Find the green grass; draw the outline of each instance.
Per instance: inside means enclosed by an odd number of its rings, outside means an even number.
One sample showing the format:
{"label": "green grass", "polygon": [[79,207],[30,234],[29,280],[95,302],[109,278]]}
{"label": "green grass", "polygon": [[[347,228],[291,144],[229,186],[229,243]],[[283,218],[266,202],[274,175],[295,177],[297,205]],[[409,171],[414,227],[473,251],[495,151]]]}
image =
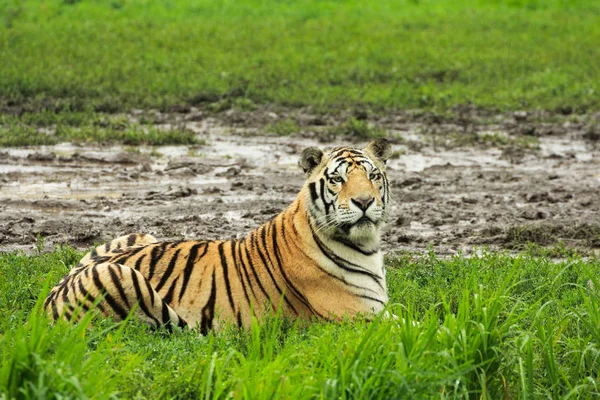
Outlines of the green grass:
{"label": "green grass", "polygon": [[351,118],[337,126],[329,128],[326,133],[335,136],[339,135],[352,137],[363,140],[370,139],[380,138],[385,136],[385,131],[369,123],[365,120],[359,120],[355,118]]}
{"label": "green grass", "polygon": [[440,146],[444,148],[449,149],[464,147],[471,147],[488,148],[495,147],[504,148],[509,147],[532,151],[539,150],[539,141],[538,137],[521,135],[515,136],[510,136],[500,133],[485,133],[459,132],[437,133],[427,127],[423,132],[426,141],[434,146]]}
{"label": "green grass", "polygon": [[600,246],[600,225],[584,223],[568,225],[556,225],[549,223],[530,223],[525,225],[511,227],[506,230],[506,242],[512,249],[518,249],[531,243],[542,246],[555,245],[565,241],[579,243],[584,246],[594,248]]}
{"label": "green grass", "polygon": [[127,145],[165,145],[169,144],[190,145],[201,145],[205,142],[199,139],[195,133],[181,126],[175,126],[165,129],[159,128],[151,124],[142,124],[132,123],[123,117],[116,117],[99,114],[63,113],[54,114],[46,113],[34,114],[30,112],[19,118],[14,116],[0,115],[0,147],[9,147],[43,145],[51,145],[62,142],[86,143],[91,142],[106,144],[115,143],[121,143]]}
{"label": "green grass", "polygon": [[599,258],[585,260],[574,254],[556,264],[545,258],[522,254],[516,257],[501,253],[441,259],[432,254],[401,254],[387,259],[391,310],[400,318],[396,321],[319,323],[301,326],[274,316],[265,326],[254,326],[248,333],[231,328],[219,334],[200,337],[196,331],[152,332],[134,322],[117,326],[107,321],[72,326],[62,322],[52,327],[37,311],[48,281],[55,283],[81,255],[69,247],[61,247],[50,253],[38,253],[28,256],[18,253],[0,253],[0,392],[11,398],[107,397],[140,398],[338,398],[353,399],[424,398],[589,398],[597,396],[600,366],[600,282],[598,278]]}
{"label": "green grass", "polygon": [[166,109],[179,105],[197,105],[219,110],[234,107],[252,110],[256,104],[277,104],[287,106],[311,106],[326,113],[339,108],[365,107],[380,111],[397,108],[447,109],[461,104],[494,109],[546,109],[564,112],[595,110],[600,106],[600,3],[594,0],[389,0],[380,2],[319,0],[286,1],[264,0],[202,0],[192,2],[169,0],[58,1],[4,1],[0,3],[0,97],[7,108],[66,110],[76,112],[90,109],[107,112],[123,111],[131,107],[156,107]]}
{"label": "green grass", "polygon": [[265,127],[265,132],[279,136],[288,136],[292,134],[300,132],[301,128],[294,120],[290,119],[286,119],[284,120],[270,124]]}

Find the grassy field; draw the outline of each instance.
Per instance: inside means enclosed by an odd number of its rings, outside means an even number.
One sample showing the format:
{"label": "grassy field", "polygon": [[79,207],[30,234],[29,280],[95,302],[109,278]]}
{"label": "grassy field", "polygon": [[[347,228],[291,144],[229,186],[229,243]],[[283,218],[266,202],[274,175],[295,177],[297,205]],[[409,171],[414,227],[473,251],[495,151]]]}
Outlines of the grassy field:
{"label": "grassy field", "polygon": [[397,321],[322,323],[300,326],[275,317],[265,325],[244,333],[232,328],[223,333],[201,337],[195,331],[151,333],[136,322],[118,326],[106,321],[89,328],[86,322],[74,327],[62,323],[51,327],[37,312],[47,281],[56,282],[81,255],[66,246],[52,252],[29,255],[0,253],[0,392],[11,398],[107,397],[140,398],[318,398],[329,399],[450,398],[589,398],[597,396],[600,366],[600,323],[599,258],[585,261],[575,255],[560,262],[524,254],[515,257],[499,253],[467,258],[438,259],[434,254],[396,256],[387,261],[392,310],[401,318]]}
{"label": "grassy field", "polygon": [[133,107],[170,109],[175,106],[197,105],[215,111],[231,108],[251,109],[258,104],[277,104],[287,106],[311,106],[316,110],[330,112],[342,108],[365,107],[380,111],[398,108],[446,109],[467,104],[495,110],[536,109],[582,112],[600,107],[600,3],[594,0],[392,0],[379,2],[318,0],[288,1],[265,0],[173,1],[122,0],[90,1],[4,1],[0,2],[0,100],[6,107],[23,106],[27,109],[122,111]]}
{"label": "grassy field", "polygon": [[[0,146],[45,145],[64,141],[160,145],[169,143],[202,145],[195,135],[181,127],[159,130],[153,120],[130,121],[120,113],[134,109],[187,110],[193,106],[212,114],[232,109],[250,111],[268,107],[309,107],[317,114],[363,109],[376,114],[418,108],[442,114],[464,105],[493,111],[546,110],[561,114],[594,112],[600,109],[600,2],[593,0],[404,0],[370,1],[350,0],[101,0],[0,1]],[[38,311],[49,285],[56,283],[82,255],[70,247],[58,247],[50,253],[0,253],[0,398],[281,398],[298,399],[481,398],[592,398],[600,393],[600,258],[583,258],[573,252],[527,251],[517,256],[485,252],[479,256],[442,259],[432,254],[400,254],[387,259],[392,312],[401,317],[396,321],[295,324],[277,317],[245,333],[234,328],[201,338],[196,331],[152,332],[134,321],[119,325],[106,321],[51,325]],[[364,139],[386,134],[368,122],[352,119],[330,128],[332,134],[350,133]],[[266,126],[267,134],[287,135],[299,129],[296,120],[286,119]],[[490,135],[469,139],[497,143],[503,137]],[[528,241],[529,232],[513,231],[514,241]],[[529,139],[521,147],[536,147],[535,139]],[[549,255],[564,257],[554,263]]]}

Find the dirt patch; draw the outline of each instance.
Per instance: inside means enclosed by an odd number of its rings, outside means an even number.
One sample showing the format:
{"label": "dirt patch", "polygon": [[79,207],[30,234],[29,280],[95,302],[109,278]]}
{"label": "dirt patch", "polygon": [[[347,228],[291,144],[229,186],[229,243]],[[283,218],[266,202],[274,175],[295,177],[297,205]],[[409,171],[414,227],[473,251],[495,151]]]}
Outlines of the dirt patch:
{"label": "dirt patch", "polygon": [[[207,145],[200,148],[173,146],[127,148],[64,144],[17,149],[5,149],[0,152],[0,250],[34,249],[38,235],[44,237],[48,246],[64,242],[82,248],[131,232],[148,232],[160,238],[225,238],[242,236],[287,206],[301,187],[304,177],[297,165],[297,159],[304,146],[331,147],[348,143],[367,144],[366,138],[330,135],[331,129],[340,121],[330,116],[316,116],[299,110],[293,115],[267,111],[256,114],[232,114],[220,121],[193,109],[181,114],[153,114],[167,126],[176,123],[194,131]],[[515,249],[520,244],[532,242],[542,245],[561,243],[593,249],[600,248],[600,151],[589,127],[593,116],[580,116],[580,121],[544,122],[542,116],[527,114],[488,115],[447,120],[438,116],[402,116],[376,117],[354,113],[348,117],[379,127],[394,141],[394,157],[388,164],[394,199],[389,226],[383,237],[387,251],[433,249],[442,254],[470,251],[478,246]],[[294,120],[299,131],[276,137],[264,127],[281,118]],[[456,137],[462,133],[468,135],[465,140]],[[535,136],[535,142],[524,138]]]}

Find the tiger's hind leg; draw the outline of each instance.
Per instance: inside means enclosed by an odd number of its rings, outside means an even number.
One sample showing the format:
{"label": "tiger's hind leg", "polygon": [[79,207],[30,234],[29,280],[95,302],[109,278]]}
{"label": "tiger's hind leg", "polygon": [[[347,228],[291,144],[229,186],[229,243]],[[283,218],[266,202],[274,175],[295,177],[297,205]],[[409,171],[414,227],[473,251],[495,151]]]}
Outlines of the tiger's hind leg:
{"label": "tiger's hind leg", "polygon": [[67,275],[51,292],[44,303],[45,310],[57,321],[61,316],[70,321],[74,316],[82,314],[79,309],[85,312],[89,311],[94,305],[105,316],[111,316],[118,321],[125,320],[131,311],[135,309],[134,315],[152,327],[166,326],[169,330],[173,324],[182,327],[188,326],[186,321],[177,314],[159,295],[151,286],[144,276],[134,269],[120,264],[110,263],[101,263],[84,269],[74,274]]}
{"label": "tiger's hind leg", "polygon": [[80,262],[71,269],[70,274],[75,273],[91,264],[95,258],[117,254],[125,249],[152,244],[157,242],[156,238],[148,234],[131,234],[129,235],[125,235],[99,246],[86,254],[80,261]]}

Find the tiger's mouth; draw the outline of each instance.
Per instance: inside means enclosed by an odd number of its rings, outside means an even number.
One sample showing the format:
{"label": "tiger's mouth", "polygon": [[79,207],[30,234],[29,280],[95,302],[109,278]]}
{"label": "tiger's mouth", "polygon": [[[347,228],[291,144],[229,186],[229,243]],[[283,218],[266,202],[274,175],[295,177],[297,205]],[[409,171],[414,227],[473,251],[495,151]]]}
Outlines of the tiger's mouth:
{"label": "tiger's mouth", "polygon": [[375,224],[375,222],[370,219],[367,215],[363,215],[363,216],[353,223],[352,226],[361,226],[371,224]]}
{"label": "tiger's mouth", "polygon": [[357,220],[353,222],[349,222],[339,225],[339,229],[342,233],[349,234],[352,228],[356,228],[360,229],[362,228],[366,228],[370,226],[376,226],[376,222],[374,221],[366,215],[363,215]]}

